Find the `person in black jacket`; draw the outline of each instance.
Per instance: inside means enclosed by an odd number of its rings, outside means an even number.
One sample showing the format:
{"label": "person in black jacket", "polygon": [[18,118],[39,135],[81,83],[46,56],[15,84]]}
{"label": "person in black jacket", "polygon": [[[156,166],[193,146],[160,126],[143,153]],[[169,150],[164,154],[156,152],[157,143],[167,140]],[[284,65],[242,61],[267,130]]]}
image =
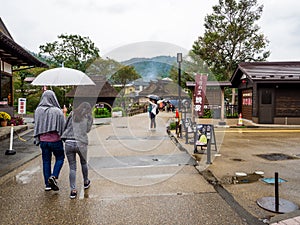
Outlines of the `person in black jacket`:
{"label": "person in black jacket", "polygon": [[90,185],[90,181],[88,178],[87,152],[88,140],[88,132],[90,132],[93,122],[90,104],[86,102],[82,102],[77,108],[72,111],[68,117],[66,122],[65,129],[62,135],[62,138],[65,142],[65,150],[66,154],[69,164],[69,170],[70,168],[69,177],[70,187],[71,189],[70,198],[76,198],[77,194],[76,185],[76,155],[78,154],[80,158],[83,179],[84,185],[84,189],[88,189]]}

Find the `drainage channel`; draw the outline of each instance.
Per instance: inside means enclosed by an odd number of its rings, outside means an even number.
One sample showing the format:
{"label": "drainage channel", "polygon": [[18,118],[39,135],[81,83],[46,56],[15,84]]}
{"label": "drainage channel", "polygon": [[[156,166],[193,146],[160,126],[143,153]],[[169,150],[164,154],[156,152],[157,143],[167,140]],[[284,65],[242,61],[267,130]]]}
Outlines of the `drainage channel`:
{"label": "drainage channel", "polygon": [[265,225],[265,223],[264,223],[257,218],[255,217],[242,207],[233,197],[222,185],[220,185],[217,179],[211,172],[211,171],[208,170],[206,171],[199,172],[209,183],[213,185],[214,188],[217,192],[226,202],[234,211],[250,225]]}
{"label": "drainage channel", "polygon": [[[233,197],[222,185],[220,185],[217,179],[212,173],[212,172],[208,170],[200,171],[198,170],[199,174],[203,176],[214,188],[216,191],[226,202],[245,222],[250,225],[265,225],[265,224],[242,207]],[[178,145],[181,150],[182,151],[186,151],[188,154],[188,152],[178,141],[171,133],[172,132],[168,132],[169,135],[172,140]]]}

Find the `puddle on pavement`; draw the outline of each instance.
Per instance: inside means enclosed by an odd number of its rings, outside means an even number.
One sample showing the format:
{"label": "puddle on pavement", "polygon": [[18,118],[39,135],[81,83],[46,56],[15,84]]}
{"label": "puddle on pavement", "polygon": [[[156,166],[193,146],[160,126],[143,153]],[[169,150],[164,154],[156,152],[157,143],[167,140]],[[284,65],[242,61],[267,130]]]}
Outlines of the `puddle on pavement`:
{"label": "puddle on pavement", "polygon": [[255,182],[264,177],[262,176],[264,175],[253,173],[249,174],[246,174],[246,176],[234,176],[233,179],[233,184],[237,184],[250,183]]}
{"label": "puddle on pavement", "polygon": [[224,184],[243,184],[256,182],[260,180],[260,179],[264,177],[264,175],[262,174],[258,174],[254,172],[255,173],[246,174],[242,176],[236,176],[238,175],[232,176],[223,177],[222,182]]}
{"label": "puddle on pavement", "polygon": [[[268,184],[275,184],[275,178],[263,178],[260,180]],[[278,183],[283,183],[288,181],[281,178],[278,178]]]}
{"label": "puddle on pavement", "polygon": [[296,157],[280,153],[270,153],[268,154],[258,154],[257,156],[270,161],[288,160],[298,159],[300,158]]}

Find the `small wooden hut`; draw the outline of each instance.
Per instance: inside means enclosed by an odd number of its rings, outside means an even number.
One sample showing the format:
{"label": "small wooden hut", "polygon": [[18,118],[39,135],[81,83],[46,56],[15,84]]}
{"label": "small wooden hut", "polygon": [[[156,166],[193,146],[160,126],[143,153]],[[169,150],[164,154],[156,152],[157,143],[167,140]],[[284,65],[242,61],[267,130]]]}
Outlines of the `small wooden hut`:
{"label": "small wooden hut", "polygon": [[300,62],[244,62],[239,64],[231,78],[232,87],[238,89],[238,102],[239,112],[242,113],[243,118],[251,120],[254,122],[262,124],[300,124]]}

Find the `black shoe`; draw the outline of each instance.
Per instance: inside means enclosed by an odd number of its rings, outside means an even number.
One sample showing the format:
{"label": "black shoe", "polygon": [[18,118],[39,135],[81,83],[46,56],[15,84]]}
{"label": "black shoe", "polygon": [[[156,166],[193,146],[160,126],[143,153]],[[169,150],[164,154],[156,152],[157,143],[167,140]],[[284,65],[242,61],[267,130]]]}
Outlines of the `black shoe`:
{"label": "black shoe", "polygon": [[73,199],[77,197],[77,191],[76,190],[72,190],[70,194],[70,198]]}
{"label": "black shoe", "polygon": [[56,180],[54,176],[51,176],[48,180],[50,186],[53,191],[58,191],[59,190],[59,186],[58,188]]}
{"label": "black shoe", "polygon": [[88,189],[90,187],[90,183],[91,183],[89,179],[86,184],[85,182],[84,185],[84,189]]}

